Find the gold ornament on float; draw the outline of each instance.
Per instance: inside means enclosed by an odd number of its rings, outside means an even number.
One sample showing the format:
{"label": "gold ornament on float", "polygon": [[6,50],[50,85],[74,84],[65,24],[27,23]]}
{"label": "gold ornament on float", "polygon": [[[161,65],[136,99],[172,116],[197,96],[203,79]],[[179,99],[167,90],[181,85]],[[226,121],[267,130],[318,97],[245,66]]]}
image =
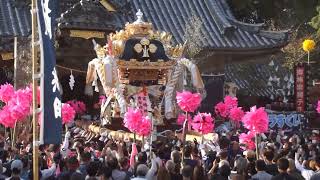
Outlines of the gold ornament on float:
{"label": "gold ornament on float", "polygon": [[[134,50],[139,53],[145,49],[145,46],[149,45],[148,51],[151,53],[155,53],[157,50],[156,46],[149,41],[156,40],[160,41],[163,45],[165,49],[167,56],[171,58],[181,58],[185,49],[185,45],[179,44],[175,46],[171,46],[172,35],[167,32],[154,31],[152,23],[147,23],[142,20],[142,12],[138,10],[137,16],[137,20],[132,23],[126,23],[124,30],[117,31],[109,36],[112,43],[112,54],[115,58],[121,56],[124,50],[125,43],[128,39],[137,38],[142,38],[140,42],[142,48],[138,45],[134,46]],[[144,57],[148,57],[148,52],[144,50]]]}

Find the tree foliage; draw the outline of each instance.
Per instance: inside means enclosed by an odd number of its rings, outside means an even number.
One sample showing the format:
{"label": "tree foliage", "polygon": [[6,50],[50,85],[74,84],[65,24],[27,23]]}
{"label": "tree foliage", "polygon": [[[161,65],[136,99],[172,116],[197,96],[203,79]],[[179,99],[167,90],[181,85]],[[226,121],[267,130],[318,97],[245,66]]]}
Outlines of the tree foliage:
{"label": "tree foliage", "polygon": [[188,58],[190,58],[194,60],[194,58],[202,49],[201,45],[200,44],[203,39],[203,37],[201,34],[202,21],[201,20],[198,16],[197,17],[193,11],[192,14],[192,15],[188,20],[189,23],[186,24],[184,37],[185,43],[186,41],[185,48],[185,52]]}
{"label": "tree foliage", "polygon": [[320,4],[320,0],[240,0],[228,0],[229,5],[230,5],[235,16],[239,20],[248,23],[264,23],[266,29],[271,30],[289,30],[290,34],[290,41],[288,45],[282,49],[285,54],[285,61],[284,66],[285,66],[291,69],[298,63],[300,63],[306,59],[304,57],[306,53],[302,49],[302,43],[304,39],[309,38],[313,39],[317,42],[313,27],[320,33],[320,5],[317,9],[315,7]]}
{"label": "tree foliage", "polygon": [[249,23],[265,23],[267,28],[271,30],[290,29],[300,26],[300,30],[304,29],[301,26],[308,28],[308,24],[307,24],[310,20],[316,13],[315,7],[319,4],[320,0],[229,0],[227,1],[232,8],[234,14],[238,20]]}
{"label": "tree foliage", "polygon": [[320,34],[320,5],[318,5],[316,9],[317,13],[311,20],[311,22],[309,24],[315,29],[316,29],[318,37]]}

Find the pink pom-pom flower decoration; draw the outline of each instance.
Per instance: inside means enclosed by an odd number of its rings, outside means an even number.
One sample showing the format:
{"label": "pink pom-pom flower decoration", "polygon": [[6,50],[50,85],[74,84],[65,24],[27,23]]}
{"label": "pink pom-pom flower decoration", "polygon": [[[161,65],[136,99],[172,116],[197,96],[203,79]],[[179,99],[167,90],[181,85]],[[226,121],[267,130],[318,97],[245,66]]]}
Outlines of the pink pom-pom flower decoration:
{"label": "pink pom-pom flower decoration", "polygon": [[317,109],[316,109],[319,114],[320,112],[320,100],[318,100],[317,107]]}
{"label": "pink pom-pom flower decoration", "polygon": [[215,107],[215,112],[216,114],[222,116],[220,117],[226,118],[228,115],[228,109],[226,104],[222,102],[218,103]]}
{"label": "pink pom-pom flower decoration", "polygon": [[19,121],[26,119],[26,117],[32,113],[31,111],[32,103],[32,89],[29,87],[15,91],[13,88],[13,86],[9,84],[5,84],[0,87],[0,97],[2,101],[6,103],[6,104],[0,112],[0,114],[1,118],[0,123],[7,127],[13,128],[16,122]]}
{"label": "pink pom-pom flower decoration", "polygon": [[148,136],[151,132],[151,121],[149,117],[146,116],[142,118],[140,123],[139,126],[138,131],[137,129],[137,134],[141,136]]}
{"label": "pink pom-pom flower decoration", "polygon": [[268,127],[269,123],[268,116],[264,108],[261,108],[263,107],[257,109],[256,106],[252,106],[254,107],[251,107],[250,111],[246,113],[242,120],[243,123],[245,128],[246,128],[254,133],[263,133],[268,131]]}
{"label": "pink pom-pom flower decoration", "polygon": [[140,124],[142,120],[142,115],[140,110],[138,109],[128,108],[127,112],[125,113],[123,123],[124,121],[124,126],[130,130],[131,132],[136,133],[138,130],[140,126]]}
{"label": "pink pom-pom flower decoration", "polygon": [[6,83],[6,84],[0,86],[0,100],[6,103],[8,103],[11,99],[14,94],[15,90],[14,92],[14,87],[10,84]]}
{"label": "pink pom-pom flower decoration", "polygon": [[[184,121],[185,121],[186,117],[184,114],[180,114],[177,119],[177,124],[179,125],[183,125]],[[191,115],[188,115],[188,120],[186,121],[191,122],[192,120]]]}
{"label": "pink pom-pom flower decoration", "polygon": [[24,119],[29,115],[31,114],[32,95],[32,92],[29,87],[25,89],[20,89],[16,91],[7,105],[9,108],[12,119],[19,121]]}
{"label": "pink pom-pom flower decoration", "polygon": [[191,124],[192,128],[196,131],[202,134],[207,134],[212,132],[214,127],[214,119],[212,118],[210,113],[198,113],[194,118]]}
{"label": "pink pom-pom flower decoration", "polygon": [[237,122],[241,121],[241,120],[243,117],[245,113],[244,112],[241,107],[233,107],[230,111],[229,116],[231,120]]}
{"label": "pink pom-pom flower decoration", "polygon": [[254,138],[254,134],[250,132],[246,133],[248,134],[244,133],[241,133],[239,136],[239,140],[240,144],[242,144],[246,145],[246,149],[254,150],[255,148],[255,143],[253,139]]}
{"label": "pink pom-pom flower decoration", "polygon": [[74,120],[76,113],[74,109],[69,104],[65,103],[63,103],[61,109],[62,120],[62,124],[66,124],[72,122]]}
{"label": "pink pom-pom flower decoration", "polygon": [[177,92],[176,99],[178,104],[181,109],[182,110],[186,112],[193,112],[200,106],[201,100],[201,95],[198,93],[192,93],[188,91],[185,91],[181,92]]}
{"label": "pink pom-pom flower decoration", "polygon": [[86,107],[85,103],[81,101],[72,100],[70,101],[65,102],[70,105],[75,110],[76,114],[81,115],[83,115],[86,111]]}
{"label": "pink pom-pom flower decoration", "polygon": [[227,96],[224,98],[224,102],[225,104],[229,110],[238,106],[238,101],[236,97],[228,96]]}
{"label": "pink pom-pom flower decoration", "polygon": [[4,107],[0,112],[0,123],[6,127],[13,128],[14,128],[14,127],[16,120],[15,120],[11,117],[11,113],[9,108],[8,106],[4,106]]}
{"label": "pink pom-pom flower decoration", "polygon": [[86,106],[84,102],[80,101],[78,101],[79,113],[80,114],[84,114],[86,111]]}

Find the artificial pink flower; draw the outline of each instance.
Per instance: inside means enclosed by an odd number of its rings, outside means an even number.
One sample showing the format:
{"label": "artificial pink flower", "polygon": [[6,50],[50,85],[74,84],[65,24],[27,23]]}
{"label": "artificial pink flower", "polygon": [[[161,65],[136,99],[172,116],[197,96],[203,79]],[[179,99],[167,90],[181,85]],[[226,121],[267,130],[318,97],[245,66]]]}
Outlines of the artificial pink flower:
{"label": "artificial pink flower", "polygon": [[249,131],[246,135],[246,133],[241,133],[239,136],[239,140],[240,144],[245,144],[247,148],[248,149],[252,150],[255,149],[255,144],[253,140],[254,136],[254,134],[253,133]]}
{"label": "artificial pink flower", "polygon": [[[3,101],[6,101],[6,105],[3,107],[3,111],[0,112],[5,113],[7,114],[5,115],[1,115],[2,119],[1,122],[4,126],[12,128],[17,121],[25,120],[27,116],[31,114],[32,100],[32,90],[29,86],[24,89],[20,89],[16,91],[14,91],[12,86],[7,84],[0,87],[2,91],[0,94],[3,93],[7,92],[7,94],[5,95],[1,95],[1,98],[3,98]],[[11,95],[8,94],[11,93]]]}
{"label": "artificial pink flower", "polygon": [[243,119],[244,113],[244,112],[241,107],[234,107],[231,109],[230,110],[229,116],[231,120],[237,122],[241,121],[242,117]]}
{"label": "artificial pink flower", "polygon": [[76,113],[74,109],[68,104],[67,103],[63,103],[62,106],[61,110],[62,120],[62,124],[66,124],[72,122],[74,120]]}
{"label": "artificial pink flower", "polygon": [[76,114],[81,115],[83,115],[86,111],[86,107],[85,103],[81,102],[83,101],[70,100],[70,101],[65,102],[68,104],[75,110]]}
{"label": "artificial pink flower", "polygon": [[[180,114],[177,119],[177,124],[179,125],[183,125],[184,122],[186,118],[185,114]],[[188,122],[191,122],[192,118],[191,119],[191,115],[188,115]]]}
{"label": "artificial pink flower", "polygon": [[245,116],[242,119],[245,129],[246,128],[254,133],[263,133],[268,131],[268,127],[269,123],[268,116],[264,108],[261,108],[263,107],[257,109],[256,106],[252,106],[254,107],[251,107],[250,112],[246,112]]}
{"label": "artificial pink flower", "polygon": [[10,115],[13,119],[18,121],[23,120],[29,115],[31,114],[32,96],[32,91],[30,94],[30,88],[25,88],[27,89],[20,89],[15,92],[11,99],[6,106],[8,106],[9,107]]}
{"label": "artificial pink flower", "polygon": [[176,98],[179,106],[183,111],[189,112],[193,112],[200,106],[201,100],[201,95],[198,93],[192,93],[188,91],[184,91],[182,92],[177,92]]}
{"label": "artificial pink flower", "polygon": [[78,101],[78,106],[80,111],[77,113],[82,114],[84,114],[86,111],[86,106],[84,102],[80,101]]}
{"label": "artificial pink flower", "polygon": [[225,104],[229,110],[238,106],[238,101],[236,97],[228,96],[227,96],[224,98],[224,102]]}
{"label": "artificial pink flower", "polygon": [[12,119],[10,110],[8,106],[5,106],[0,112],[0,123],[6,127],[13,128],[14,128],[15,122],[17,122],[13,119]]}
{"label": "artificial pink flower", "polygon": [[30,113],[26,112],[18,106],[12,106],[14,107],[7,106],[10,107],[10,114],[11,118],[15,120],[16,121],[22,120],[27,117],[27,115]]}
{"label": "artificial pink flower", "polygon": [[193,129],[198,132],[202,134],[207,134],[212,132],[214,127],[214,119],[212,118],[210,113],[198,113],[194,118],[191,124]]}
{"label": "artificial pink flower", "polygon": [[123,123],[124,121],[124,126],[130,130],[131,132],[136,133],[138,130],[142,119],[142,115],[140,110],[138,109],[128,108],[128,111],[125,113]]}
{"label": "artificial pink flower", "polygon": [[138,131],[137,129],[137,134],[141,136],[148,136],[151,132],[151,121],[149,117],[147,116],[146,116],[142,118],[140,123],[139,126]]}
{"label": "artificial pink flower", "polygon": [[[22,90],[25,95],[25,98],[26,96],[31,103],[33,99],[33,94],[32,87],[31,86],[27,86],[24,90],[23,88]],[[38,92],[38,89],[37,90]],[[40,89],[39,90],[40,92]]]}
{"label": "artificial pink flower", "polygon": [[319,114],[320,112],[320,100],[318,100],[317,107],[317,109],[316,109]]}
{"label": "artificial pink flower", "polygon": [[8,103],[11,99],[14,94],[15,90],[14,92],[14,87],[10,84],[6,83],[6,84],[0,86],[0,100],[6,103]]}
{"label": "artificial pink flower", "polygon": [[222,116],[220,117],[226,118],[228,115],[228,109],[226,104],[222,102],[218,103],[215,107],[215,112],[216,114]]}

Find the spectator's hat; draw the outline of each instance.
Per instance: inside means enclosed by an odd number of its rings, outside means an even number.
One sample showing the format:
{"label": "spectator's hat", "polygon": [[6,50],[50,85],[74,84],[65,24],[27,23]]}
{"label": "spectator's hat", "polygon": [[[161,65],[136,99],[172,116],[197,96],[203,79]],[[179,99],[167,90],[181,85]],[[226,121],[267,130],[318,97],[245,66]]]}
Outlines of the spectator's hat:
{"label": "spectator's hat", "polygon": [[22,161],[17,159],[17,160],[12,161],[11,166],[11,170],[13,170],[15,168],[19,169],[21,171],[23,167],[23,165]]}

